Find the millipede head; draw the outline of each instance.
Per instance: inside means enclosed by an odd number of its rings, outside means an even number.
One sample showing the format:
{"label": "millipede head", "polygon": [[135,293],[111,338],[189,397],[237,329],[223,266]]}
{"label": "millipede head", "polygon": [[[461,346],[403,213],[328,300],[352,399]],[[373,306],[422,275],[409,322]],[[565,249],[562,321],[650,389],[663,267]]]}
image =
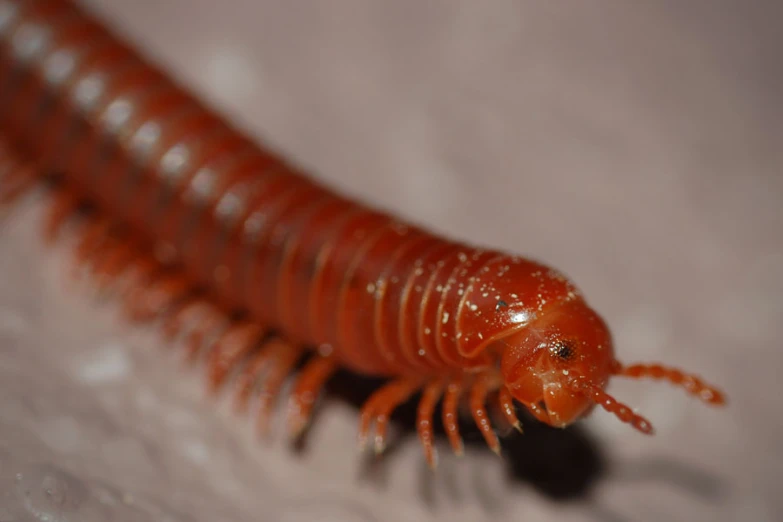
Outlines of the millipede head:
{"label": "millipede head", "polygon": [[611,376],[664,380],[680,387],[709,404],[718,405],[726,404],[725,396],[721,392],[698,377],[680,370],[656,364],[638,364],[624,366],[616,360],[608,327],[598,314],[579,299],[562,305],[523,329],[503,339],[500,370],[506,387],[514,399],[522,403],[541,421],[556,427],[564,427],[585,416],[598,406],[645,434],[652,434],[653,430],[651,423],[605,391]]}

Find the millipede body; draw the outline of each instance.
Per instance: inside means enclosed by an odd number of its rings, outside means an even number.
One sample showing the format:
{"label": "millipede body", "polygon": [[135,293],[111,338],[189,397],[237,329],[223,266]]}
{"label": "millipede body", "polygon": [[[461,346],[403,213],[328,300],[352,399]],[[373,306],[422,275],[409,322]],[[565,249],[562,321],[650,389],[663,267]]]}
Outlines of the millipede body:
{"label": "millipede body", "polygon": [[182,336],[191,357],[205,356],[212,389],[232,384],[238,410],[259,396],[258,425],[265,426],[284,380],[304,361],[286,409],[290,432],[297,435],[306,427],[315,401],[327,380],[340,368],[389,379],[360,409],[360,440],[364,444],[374,422],[376,451],[384,448],[388,416],[398,406],[420,391],[417,428],[428,462],[435,464],[432,419],[436,405],[443,400],[443,423],[453,449],[463,451],[456,416],[465,403],[489,446],[497,453],[500,445],[486,409],[493,400],[510,424],[520,427],[515,408],[520,404],[541,422],[562,428],[600,406],[644,433],[652,432],[651,423],[603,391],[612,376],[669,380],[711,404],[724,403],[723,394],[694,376],[657,364],[624,365],[617,361],[608,327],[571,282],[558,271],[528,259],[445,239],[341,196],[309,179],[280,157],[250,140],[72,3],[62,0],[0,0],[0,176],[0,202],[7,203],[43,178],[55,180],[46,236],[54,238],[62,223],[77,212],[82,217],[76,253],[79,265],[88,268],[100,288],[117,294],[131,319],[161,319],[168,338]]}

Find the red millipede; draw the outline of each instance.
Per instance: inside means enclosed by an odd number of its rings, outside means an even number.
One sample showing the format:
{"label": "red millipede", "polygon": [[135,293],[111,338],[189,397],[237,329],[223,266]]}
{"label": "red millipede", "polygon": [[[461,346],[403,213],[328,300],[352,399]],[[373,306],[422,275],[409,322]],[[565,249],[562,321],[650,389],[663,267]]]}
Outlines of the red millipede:
{"label": "red millipede", "polygon": [[611,376],[666,380],[711,404],[724,404],[724,395],[698,377],[657,363],[625,365],[616,360],[609,328],[572,283],[559,272],[531,260],[448,240],[347,199],[314,182],[271,151],[255,144],[83,12],[66,0],[0,0],[0,204],[8,204],[43,178],[56,180],[46,234],[51,240],[74,213],[85,216],[75,249],[78,265],[88,267],[100,289],[117,293],[130,317],[139,321],[160,318],[167,338],[184,336],[187,353],[194,359],[206,353],[209,384],[213,391],[233,382],[237,409],[244,410],[253,397],[260,397],[259,427],[266,426],[284,381],[305,361],[296,378],[287,411],[290,434],[297,435],[306,427],[321,389],[338,369],[389,379],[361,407],[359,435],[364,445],[374,422],[376,451],[383,451],[389,415],[400,405],[421,391],[416,427],[428,462],[434,466],[433,421],[435,406],[442,401],[444,429],[455,452],[463,451],[457,422],[459,405],[466,404],[489,447],[499,453],[500,444],[486,407],[491,399],[511,425],[521,428],[515,409],[519,403],[542,423],[562,428],[600,406],[643,433],[652,433],[652,424],[604,391]]}

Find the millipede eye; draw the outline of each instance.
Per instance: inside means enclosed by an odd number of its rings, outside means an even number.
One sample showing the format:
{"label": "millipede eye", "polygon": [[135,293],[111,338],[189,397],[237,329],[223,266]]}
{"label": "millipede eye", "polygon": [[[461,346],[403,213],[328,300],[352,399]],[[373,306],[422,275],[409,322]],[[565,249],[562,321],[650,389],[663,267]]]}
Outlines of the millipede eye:
{"label": "millipede eye", "polygon": [[566,361],[572,359],[575,355],[576,351],[572,342],[566,341],[558,341],[550,347],[550,353],[554,356],[562,360]]}

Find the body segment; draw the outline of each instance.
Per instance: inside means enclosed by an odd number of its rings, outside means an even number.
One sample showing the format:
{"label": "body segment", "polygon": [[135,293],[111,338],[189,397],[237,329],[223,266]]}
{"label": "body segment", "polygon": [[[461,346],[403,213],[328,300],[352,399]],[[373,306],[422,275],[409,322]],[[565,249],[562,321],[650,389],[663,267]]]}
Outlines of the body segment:
{"label": "body segment", "polygon": [[[458,402],[465,399],[491,448],[499,448],[484,405],[495,394],[508,421],[518,426],[512,403],[518,401],[540,420],[560,427],[572,422],[599,404],[642,431],[650,431],[649,423],[603,392],[611,374],[665,378],[716,404],[724,400],[719,393],[696,378],[658,365],[625,367],[616,361],[609,329],[568,279],[549,267],[530,260],[445,239],[343,197],[307,178],[275,153],[252,142],[71,4],[60,0],[0,0],[0,125],[7,159],[17,153],[33,160],[39,172],[62,176],[71,202],[86,201],[96,206],[104,219],[90,228],[81,246],[85,256],[92,255],[96,272],[110,277],[128,266],[142,289],[134,292],[131,307],[138,314],[171,313],[170,330],[178,333],[185,318],[198,317],[198,326],[189,334],[193,353],[211,335],[211,384],[221,386],[232,367],[240,368],[238,406],[242,406],[264,367],[271,369],[264,384],[268,398],[274,396],[305,350],[313,354],[300,376],[293,397],[292,430],[304,427],[317,392],[337,368],[392,379],[362,409],[362,436],[366,436],[370,421],[377,421],[376,448],[381,448],[389,411],[419,390],[425,390],[419,410],[419,433],[429,461],[434,462],[431,424],[434,405],[444,398],[444,423],[455,451],[461,447],[454,419]],[[134,240],[101,239],[101,234],[114,226]],[[278,337],[259,348],[258,341],[272,332]]]}

